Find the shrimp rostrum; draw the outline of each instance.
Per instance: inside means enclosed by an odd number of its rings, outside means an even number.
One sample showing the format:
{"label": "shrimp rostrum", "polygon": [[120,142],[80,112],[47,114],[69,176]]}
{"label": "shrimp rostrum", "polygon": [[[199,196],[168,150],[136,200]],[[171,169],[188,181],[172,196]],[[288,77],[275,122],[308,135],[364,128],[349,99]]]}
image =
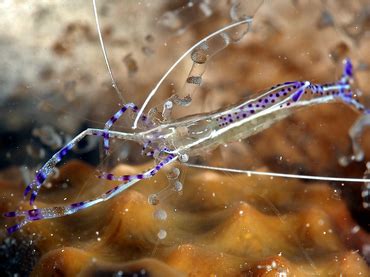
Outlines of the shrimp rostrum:
{"label": "shrimp rostrum", "polygon": [[103,138],[104,148],[108,152],[110,139],[130,140],[139,143],[143,146],[142,154],[154,158],[156,163],[153,167],[144,172],[134,175],[116,176],[110,173],[102,173],[99,177],[103,179],[123,182],[122,183],[94,199],[75,203],[64,206],[41,208],[22,211],[5,212],[5,217],[16,217],[21,219],[17,224],[7,229],[9,233],[13,233],[28,223],[36,220],[56,218],[72,214],[114,197],[142,179],[147,179],[152,177],[165,166],[178,161],[186,164],[188,159],[223,144],[252,136],[291,114],[299,108],[326,103],[340,101],[356,109],[364,114],[368,114],[369,110],[356,100],[351,86],[353,79],[353,67],[351,62],[348,58],[344,63],[343,74],[337,82],[326,84],[314,84],[308,81],[293,81],[275,85],[257,97],[224,109],[213,112],[189,116],[175,120],[158,123],[152,122],[149,116],[144,114],[140,115],[140,120],[147,129],[143,131],[129,133],[110,130],[114,123],[129,110],[138,113],[138,107],[132,103],[126,104],[106,122],[104,129],[95,129],[89,128],[82,132],[56,153],[52,157],[42,168],[38,170],[32,183],[27,186],[24,193],[25,197],[30,195],[30,202],[32,206],[41,187],[52,173],[54,168],[75,145],[86,136],[98,136]]}

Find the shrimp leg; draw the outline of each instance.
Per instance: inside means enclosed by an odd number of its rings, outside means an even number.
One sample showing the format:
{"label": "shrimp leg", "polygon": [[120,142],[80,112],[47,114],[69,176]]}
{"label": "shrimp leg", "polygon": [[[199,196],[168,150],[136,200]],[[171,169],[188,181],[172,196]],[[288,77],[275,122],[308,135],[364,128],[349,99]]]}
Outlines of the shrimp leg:
{"label": "shrimp leg", "polygon": [[79,134],[66,145],[52,156],[37,173],[34,180],[27,186],[24,192],[24,198],[32,191],[30,198],[30,206],[34,203],[39,190],[47,178],[53,171],[57,163],[59,163],[66,154],[80,141],[86,136],[107,136],[113,138],[132,140],[137,141],[139,140],[139,136],[135,134],[121,132],[101,130],[102,129],[94,129],[90,128],[85,130]]}
{"label": "shrimp leg", "polygon": [[[23,217],[23,220],[7,229],[9,234],[14,232],[21,228],[25,225],[30,222],[39,220],[44,219],[49,219],[66,216],[95,205],[99,203],[110,199],[124,191],[142,179],[149,178],[155,175],[162,167],[175,161],[178,157],[170,154],[156,166],[142,174],[132,175],[127,178],[122,178],[129,182],[118,185],[101,195],[95,199],[78,202],[68,205],[64,206],[50,207],[27,210],[28,211],[16,211],[8,212],[3,215],[6,217]],[[113,180],[112,175],[108,174],[106,179]]]}
{"label": "shrimp leg", "polygon": [[[113,115],[105,124],[103,136],[104,144],[104,148],[106,152],[106,154],[109,150],[109,136],[108,132],[109,130],[113,125],[127,110],[131,110],[137,114],[138,108],[134,103],[129,103],[127,104],[126,104]],[[147,116],[143,114],[141,117],[141,119],[145,124],[149,126],[151,122]]]}

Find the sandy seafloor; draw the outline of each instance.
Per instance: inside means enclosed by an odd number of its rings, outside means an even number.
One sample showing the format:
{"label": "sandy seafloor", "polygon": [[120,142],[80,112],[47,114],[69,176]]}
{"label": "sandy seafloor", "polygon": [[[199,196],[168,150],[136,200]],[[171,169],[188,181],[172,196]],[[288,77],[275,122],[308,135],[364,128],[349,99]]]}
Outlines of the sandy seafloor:
{"label": "sandy seafloor", "polygon": [[[192,169],[176,163],[181,172],[182,193],[171,191],[155,206],[148,204],[148,196],[160,191],[168,185],[164,169],[151,179],[142,181],[113,199],[70,216],[31,223],[12,235],[6,234],[6,228],[17,223],[14,219],[0,218],[0,276],[370,276],[369,267],[370,258],[369,209],[364,208],[363,184],[276,178]],[[76,135],[88,127],[103,128],[105,123],[120,107],[121,101],[112,87],[99,44],[91,1],[44,1],[35,2],[5,1],[0,3],[0,118],[0,212],[32,209],[23,198],[23,190],[34,177],[34,173],[60,148]],[[354,65],[356,98],[370,107],[370,1],[258,0],[242,2],[235,12],[254,16],[254,22],[241,41],[232,44],[208,59],[201,86],[196,88],[191,106],[175,107],[172,120],[188,115],[213,111],[253,96],[276,84],[296,80],[307,80],[317,83],[329,83],[340,79],[343,58],[349,57]],[[186,49],[210,33],[230,23],[230,7],[233,1],[127,1],[110,0],[97,3],[102,32],[114,76],[125,100],[140,105],[164,73]],[[337,160],[352,153],[349,130],[359,116],[359,112],[339,102],[305,107],[253,137],[220,146],[190,159],[194,163],[228,168],[298,174],[362,178],[370,157],[369,132],[365,129],[360,141],[365,155],[363,160],[342,167]],[[103,155],[101,140],[92,137],[85,140],[66,157],[41,190],[35,203],[39,208],[65,205],[94,198],[118,184],[97,179],[97,170],[109,170],[118,175],[138,173],[154,165],[152,160],[141,155],[141,145],[113,140],[110,156]],[[163,101],[174,93],[183,96],[192,61],[188,55],[165,81],[149,106],[161,108]],[[132,132],[131,125],[134,116],[130,114],[115,124],[114,129]]]}

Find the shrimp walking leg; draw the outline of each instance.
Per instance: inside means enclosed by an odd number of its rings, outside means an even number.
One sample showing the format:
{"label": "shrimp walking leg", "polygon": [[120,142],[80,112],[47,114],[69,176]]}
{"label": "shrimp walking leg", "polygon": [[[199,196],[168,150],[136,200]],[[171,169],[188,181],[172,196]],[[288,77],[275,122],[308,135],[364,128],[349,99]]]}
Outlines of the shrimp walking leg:
{"label": "shrimp walking leg", "polygon": [[42,185],[50,174],[52,174],[54,167],[55,169],[56,164],[60,162],[65,155],[80,141],[86,136],[107,136],[113,138],[132,140],[136,141],[139,139],[137,135],[134,134],[96,129],[89,128],[85,130],[79,134],[66,145],[52,156],[52,158],[44,164],[44,165],[37,173],[32,183],[27,186],[24,192],[25,197],[31,192],[30,200],[30,204],[33,204],[37,196],[38,192]]}
{"label": "shrimp walking leg", "polygon": [[69,205],[63,206],[41,208],[37,209],[33,209],[25,211],[16,211],[8,212],[3,215],[6,217],[22,217],[23,220],[7,229],[9,234],[14,232],[21,228],[26,224],[30,222],[45,219],[49,219],[66,216],[95,205],[99,203],[110,199],[124,191],[142,179],[149,178],[155,175],[162,167],[175,161],[178,157],[170,154],[157,165],[151,169],[141,174],[136,175],[132,175],[127,178],[127,182],[117,186],[94,199],[74,203]]}
{"label": "shrimp walking leg", "polygon": [[105,172],[100,175],[99,178],[114,181],[130,181],[136,179],[147,179],[152,177],[153,176],[166,165],[172,162],[178,158],[173,154],[168,154],[166,158],[161,161],[154,167],[140,174],[135,175],[131,175],[115,176],[111,173],[105,173]]}
{"label": "shrimp walking leg", "polygon": [[68,205],[64,206],[50,207],[34,209],[23,211],[16,211],[8,212],[3,215],[6,217],[11,217],[24,218],[19,222],[12,226],[7,228],[8,233],[10,234],[18,230],[28,223],[33,221],[56,218],[61,217],[68,215],[73,214],[79,211],[95,205],[101,202],[108,200],[122,192],[134,184],[139,181],[139,179],[135,179],[131,181],[120,185],[106,192],[95,199],[78,202]]}

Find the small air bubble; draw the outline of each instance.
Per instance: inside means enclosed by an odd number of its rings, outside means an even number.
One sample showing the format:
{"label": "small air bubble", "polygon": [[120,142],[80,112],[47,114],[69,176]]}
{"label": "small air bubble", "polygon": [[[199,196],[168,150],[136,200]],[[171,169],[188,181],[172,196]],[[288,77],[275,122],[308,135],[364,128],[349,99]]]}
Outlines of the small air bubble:
{"label": "small air bubble", "polygon": [[148,198],[148,203],[152,205],[156,205],[160,202],[159,201],[157,194],[151,194]]}
{"label": "small air bubble", "polygon": [[167,219],[167,214],[165,210],[161,209],[158,209],[154,211],[154,217],[159,220],[162,220],[163,221]]}
{"label": "small air bubble", "polygon": [[195,63],[202,64],[206,63],[207,59],[207,54],[205,50],[200,48],[195,50],[191,53],[191,58]]}
{"label": "small air bubble", "polygon": [[154,50],[152,48],[145,46],[143,48],[142,46],[142,51],[146,56],[150,56],[154,54]]}
{"label": "small air bubble", "polygon": [[200,85],[201,85],[202,81],[202,77],[200,76],[191,76],[187,78],[186,82],[191,84]]}
{"label": "small air bubble", "polygon": [[176,181],[174,187],[175,191],[177,192],[181,192],[183,189],[183,185],[180,181]]}
{"label": "small air bubble", "polygon": [[174,167],[174,169],[173,167],[167,175],[167,178],[170,179],[176,179],[178,178],[180,174],[180,170],[178,168]]}
{"label": "small air bubble", "polygon": [[183,163],[185,163],[189,160],[189,156],[186,154],[180,154],[179,157],[179,161]]}
{"label": "small air bubble", "polygon": [[166,101],[164,104],[164,108],[167,109],[172,109],[173,106],[173,102],[171,101]]}
{"label": "small air bubble", "polygon": [[158,238],[162,240],[166,238],[167,234],[167,232],[165,230],[161,229],[158,233],[158,235],[157,233]]}

